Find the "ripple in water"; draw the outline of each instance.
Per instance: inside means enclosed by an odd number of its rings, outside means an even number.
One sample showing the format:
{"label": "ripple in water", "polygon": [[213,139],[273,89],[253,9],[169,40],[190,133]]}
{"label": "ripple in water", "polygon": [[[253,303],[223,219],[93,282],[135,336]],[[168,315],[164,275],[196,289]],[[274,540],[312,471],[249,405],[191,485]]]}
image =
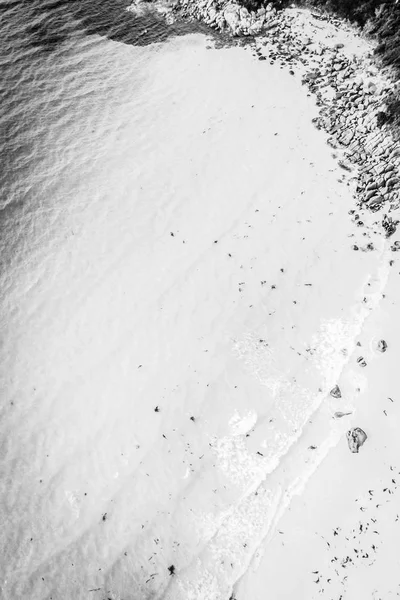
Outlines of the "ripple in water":
{"label": "ripple in water", "polygon": [[[89,170],[89,163],[96,160],[95,156],[82,156],[81,144],[88,151],[96,151],[94,140],[99,135],[98,144],[104,144],[104,135],[120,128],[117,115],[110,115],[124,76],[132,79],[134,71],[139,79],[145,76],[146,68],[141,72],[127,59],[127,54],[121,50],[119,59],[115,44],[142,47],[166,41],[169,37],[205,30],[199,23],[166,25],[163,19],[156,14],[134,15],[126,9],[130,2],[125,0],[103,0],[97,3],[78,0],[59,0],[37,1],[17,0],[0,3],[1,32],[0,55],[2,78],[0,85],[0,153],[2,157],[2,169],[0,175],[0,193],[2,256],[3,270],[16,260],[24,227],[17,228],[38,205],[61,202],[72,192],[64,187],[66,168],[74,170],[83,160]],[[139,52],[131,57],[132,62],[140,60],[143,55]]]}

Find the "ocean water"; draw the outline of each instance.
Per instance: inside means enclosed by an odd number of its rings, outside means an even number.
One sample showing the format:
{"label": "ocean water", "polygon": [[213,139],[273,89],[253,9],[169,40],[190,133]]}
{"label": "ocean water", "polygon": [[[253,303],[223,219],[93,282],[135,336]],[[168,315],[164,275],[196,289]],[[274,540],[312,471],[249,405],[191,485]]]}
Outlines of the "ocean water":
{"label": "ocean water", "polygon": [[[65,130],[72,132],[71,122],[82,132],[80,138],[73,132],[77,146],[83,140],[88,141],[85,133],[94,135],[101,130],[101,123],[89,125],[85,118],[97,92],[97,99],[115,96],[115,87],[125,75],[130,77],[122,60],[117,68],[118,52],[111,50],[120,46],[143,47],[164,41],[170,37],[200,30],[200,25],[172,25],[167,27],[161,17],[150,13],[141,17],[125,10],[129,2],[118,0],[98,2],[61,1],[55,2],[4,1],[0,4],[2,38],[0,57],[2,74],[1,85],[1,150],[2,160],[1,187],[2,207],[16,210],[30,203],[35,191],[17,183],[26,180],[36,166],[38,171],[50,148],[57,153]],[[99,106],[99,119],[106,118],[103,113],[113,109],[111,104],[102,110]],[[138,52],[136,60],[136,72],[140,72],[139,62],[146,56]],[[54,169],[62,168],[63,159],[53,161]],[[86,121],[87,132],[81,128]],[[101,59],[107,56],[108,64]],[[40,179],[36,172],[35,181]],[[68,162],[66,156],[63,166]]]}
{"label": "ocean water", "polygon": [[[63,455],[68,445],[61,432],[59,450],[53,444],[60,432],[52,421],[59,411],[46,402],[47,390],[40,400],[33,395],[40,390],[32,380],[47,380],[57,397],[57,389],[68,387],[81,373],[72,355],[80,352],[77,339],[69,349],[61,330],[69,337],[67,330],[71,315],[90,293],[88,288],[98,285],[104,266],[98,260],[99,245],[120,243],[119,256],[143,234],[139,222],[121,226],[116,238],[102,240],[93,228],[93,245],[85,243],[84,237],[94,219],[99,224],[138,200],[138,168],[136,155],[146,150],[146,105],[163,100],[141,97],[140,92],[151,74],[151,66],[166,40],[201,30],[199,25],[166,25],[156,14],[137,17],[126,11],[128,3],[114,0],[95,3],[84,1],[5,1],[0,3],[0,62],[1,68],[0,95],[0,235],[2,384],[1,403],[3,422],[2,437],[1,549],[7,554],[1,562],[1,596],[9,598],[75,598],[73,588],[58,578],[69,577],[64,564],[52,580],[49,589],[32,589],[28,581],[38,567],[62,549],[71,539],[68,523],[60,539],[51,523],[53,510],[47,502],[39,501],[31,475],[45,466],[41,461],[52,454],[46,451],[42,456],[48,425],[56,438],[49,444]],[[48,532],[34,551],[26,547],[26,541],[36,542],[37,517]],[[81,297],[71,287],[76,265],[75,258],[88,289],[79,285]],[[77,414],[71,437],[78,439],[83,426]],[[61,354],[53,363],[55,339],[61,340]],[[89,408],[96,421],[96,391]],[[64,490],[61,494],[73,504],[74,491]],[[67,395],[60,401],[66,411],[73,399]],[[78,584],[76,593],[86,598],[89,591]],[[91,454],[90,443],[82,451],[87,458]],[[18,416],[9,414],[9,409],[18,407]],[[69,242],[79,238],[82,242],[74,246]]]}
{"label": "ocean water", "polygon": [[[317,108],[292,76],[257,60],[245,48],[214,49],[212,39],[193,24],[168,27],[156,16],[136,17],[117,2],[1,2],[1,210],[0,215],[1,393],[1,591],[6,600],[25,599],[109,598],[113,600],[188,599],[226,600],[295,491],[303,486],[341,431],[332,428],[330,391],[354,353],[355,341],[384,284],[383,246],[374,255],[349,251],[355,228],[346,215],[353,199],[322,136],[310,124]],[[350,372],[346,402],[350,407],[363,378]],[[310,456],[307,448],[319,435],[322,450]]]}

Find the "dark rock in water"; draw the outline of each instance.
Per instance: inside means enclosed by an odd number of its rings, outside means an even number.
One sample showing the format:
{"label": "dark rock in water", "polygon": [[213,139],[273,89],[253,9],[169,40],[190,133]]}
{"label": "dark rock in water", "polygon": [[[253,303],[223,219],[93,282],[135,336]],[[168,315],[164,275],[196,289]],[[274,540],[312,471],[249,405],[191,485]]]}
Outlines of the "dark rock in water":
{"label": "dark rock in water", "polygon": [[358,427],[350,429],[347,433],[347,437],[348,443],[349,448],[352,453],[358,453],[360,448],[365,442],[367,438],[367,435],[361,428]]}
{"label": "dark rock in water", "polygon": [[335,385],[333,389],[330,391],[330,395],[335,398],[342,398],[341,391],[338,385]]}
{"label": "dark rock in water", "polygon": [[387,348],[387,344],[385,340],[380,340],[378,343],[377,348],[381,353],[386,352]]}

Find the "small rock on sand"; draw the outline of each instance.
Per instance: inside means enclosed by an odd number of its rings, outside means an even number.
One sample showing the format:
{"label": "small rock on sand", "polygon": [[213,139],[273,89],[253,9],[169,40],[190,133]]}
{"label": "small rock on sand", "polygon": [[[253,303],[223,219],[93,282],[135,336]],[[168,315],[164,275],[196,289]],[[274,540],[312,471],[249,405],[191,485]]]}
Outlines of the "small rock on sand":
{"label": "small rock on sand", "polygon": [[338,385],[335,385],[330,392],[330,395],[335,398],[341,398],[341,391]]}
{"label": "small rock on sand", "polygon": [[349,448],[352,453],[359,453],[359,448],[363,445],[367,438],[367,435],[361,428],[357,427],[351,429],[347,432],[347,436],[348,444]]}
{"label": "small rock on sand", "polygon": [[381,353],[386,352],[387,348],[387,344],[385,340],[380,340],[378,343],[377,347],[378,351],[383,352]]}

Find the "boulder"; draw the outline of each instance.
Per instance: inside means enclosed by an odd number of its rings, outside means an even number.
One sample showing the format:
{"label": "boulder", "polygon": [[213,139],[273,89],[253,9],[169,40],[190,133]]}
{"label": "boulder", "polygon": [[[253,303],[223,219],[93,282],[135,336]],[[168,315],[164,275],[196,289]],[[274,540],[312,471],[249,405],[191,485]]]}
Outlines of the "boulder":
{"label": "boulder", "polygon": [[208,9],[208,23],[212,24],[216,19],[217,15],[218,14],[216,9],[212,7]]}
{"label": "boulder", "polygon": [[256,35],[262,31],[263,27],[263,19],[259,19],[253,24],[248,27],[249,34]]}
{"label": "boulder", "polygon": [[367,435],[361,428],[358,427],[350,429],[347,433],[347,437],[348,443],[349,448],[352,453],[358,453],[360,447],[364,444],[367,439]]}
{"label": "boulder", "polygon": [[384,198],[381,196],[374,196],[372,200],[368,203],[368,207],[372,212],[376,212],[380,210],[384,202]]}
{"label": "boulder", "polygon": [[391,177],[386,181],[386,185],[389,189],[389,187],[392,187],[398,184],[399,182],[398,178],[396,177]]}
{"label": "boulder", "polygon": [[374,190],[370,190],[369,192],[368,190],[365,196],[365,200],[363,201],[367,202],[369,201],[374,197],[376,197],[376,191]]}
{"label": "boulder", "polygon": [[241,18],[239,24],[241,29],[246,29],[248,30],[251,26],[251,19],[247,17],[243,18]]}
{"label": "boulder", "polygon": [[224,18],[229,27],[234,31],[236,30],[239,25],[240,20],[238,7],[237,5],[229,4],[225,9],[223,13]]}
{"label": "boulder", "polygon": [[386,352],[387,348],[387,344],[385,340],[384,341],[383,339],[378,342],[377,347],[378,351],[382,352],[382,353]]}
{"label": "boulder", "polygon": [[345,131],[344,132],[340,138],[340,142],[344,145],[348,146],[352,140],[354,136],[354,131],[353,131],[349,129]]}
{"label": "boulder", "polygon": [[366,88],[366,92],[369,94],[375,94],[377,91],[377,85],[370,81],[367,85]]}
{"label": "boulder", "polygon": [[330,392],[330,395],[335,398],[341,398],[341,391],[338,385],[335,385]]}

